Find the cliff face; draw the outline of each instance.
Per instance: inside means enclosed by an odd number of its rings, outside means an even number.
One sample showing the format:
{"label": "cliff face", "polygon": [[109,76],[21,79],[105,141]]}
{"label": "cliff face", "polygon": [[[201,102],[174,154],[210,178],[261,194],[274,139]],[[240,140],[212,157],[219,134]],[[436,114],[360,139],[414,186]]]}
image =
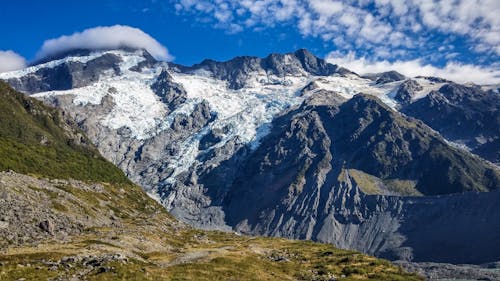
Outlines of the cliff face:
{"label": "cliff face", "polygon": [[[417,197],[400,197],[402,193],[428,195],[466,191],[479,191],[483,188],[498,187],[498,171],[481,160],[446,145],[440,136],[422,124],[400,116],[371,97],[360,95],[346,102],[341,99],[314,99],[307,101],[298,109],[278,118],[273,126],[274,130],[242,166],[225,198],[224,209],[228,223],[241,232],[322,241],[388,258],[421,261],[431,260],[440,262],[475,263],[494,260],[498,258],[490,243],[462,245],[460,241],[472,241],[480,236],[482,241],[498,241],[499,224],[495,222],[499,192]],[[474,176],[463,173],[471,178],[455,176],[456,169],[479,172]],[[487,183],[481,188],[474,190],[473,178],[485,179]],[[469,225],[475,225],[481,232],[471,229]]]}
{"label": "cliff face", "polygon": [[450,82],[444,85],[437,90],[432,92],[426,96],[402,108],[402,112],[421,120],[450,140],[467,147],[473,152],[494,163],[500,163],[500,148],[499,144],[500,126],[500,115],[498,109],[500,106],[500,93],[491,90],[486,91],[477,86],[465,86]]}

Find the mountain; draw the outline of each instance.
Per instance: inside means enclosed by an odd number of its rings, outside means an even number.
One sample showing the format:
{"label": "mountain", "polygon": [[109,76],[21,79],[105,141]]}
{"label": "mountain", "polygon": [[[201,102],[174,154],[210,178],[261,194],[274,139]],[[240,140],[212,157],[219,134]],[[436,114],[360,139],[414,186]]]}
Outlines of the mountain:
{"label": "mountain", "polygon": [[[316,76],[329,76],[335,74],[344,75],[353,73],[346,69],[338,66],[330,64],[323,60],[318,58],[307,50],[301,49],[295,52],[286,54],[279,54],[275,53],[263,58],[243,56],[235,58],[225,62],[219,62],[211,60],[205,60],[199,64],[194,65],[191,67],[179,67],[183,72],[194,73],[201,71],[206,71],[211,73],[214,78],[229,82],[229,89],[240,89],[246,86],[248,78],[253,74],[264,75],[269,79],[269,76],[277,78],[289,75],[296,76],[301,76],[309,74]],[[279,84],[279,80],[274,82]]]}
{"label": "mountain", "polygon": [[400,81],[404,80],[407,78],[405,76],[395,71],[387,71],[389,72],[378,73],[363,75],[363,77],[371,80],[375,81],[376,84],[382,84]]}
{"label": "mountain", "polygon": [[[439,135],[423,124],[397,114],[374,97],[360,94],[347,101],[340,98],[307,100],[300,108],[276,119],[273,132],[264,139],[259,147],[240,168],[223,202],[227,221],[242,233],[310,239],[332,243],[340,247],[357,249],[391,259],[461,263],[479,263],[497,259],[497,255],[491,247],[498,238],[499,223],[495,223],[498,210],[499,190],[483,194],[468,193],[444,196],[402,197],[396,195],[427,195],[456,193],[465,191],[492,175],[491,181],[477,188],[499,189],[499,173],[493,166],[488,167],[479,158],[449,146]],[[476,241],[480,232],[485,242],[461,245],[462,241]],[[328,92],[329,98],[336,95]],[[438,250],[433,245],[440,245]]]}
{"label": "mountain", "polygon": [[500,93],[491,90],[485,91],[477,86],[466,86],[453,83],[448,83],[440,87],[437,91],[433,91],[423,98],[416,101],[405,106],[402,110],[405,114],[413,116],[423,121],[430,126],[441,133],[446,138],[454,142],[464,145],[473,152],[495,163],[500,163],[500,148],[499,144],[500,128],[500,114],[498,110],[500,107]]}
{"label": "mountain", "polygon": [[176,220],[159,204],[151,198],[139,187],[131,183],[120,170],[104,159],[76,125],[62,113],[18,92],[0,82],[0,142],[0,241],[0,260],[1,280],[184,280],[239,278],[243,280],[328,280],[343,276],[347,278],[383,280],[391,279],[422,280],[416,275],[407,273],[386,261],[363,255],[356,252],[337,249],[330,245],[272,238],[245,237],[227,233],[195,230]]}
{"label": "mountain", "polygon": [[[336,65],[332,65],[304,50],[283,54],[272,54],[264,58],[240,57],[224,62],[208,60],[190,67],[162,62],[154,62],[144,50],[111,50],[72,55],[14,72],[0,74],[0,78],[28,94],[58,108],[73,119],[106,158],[115,164],[134,182],[141,186],[177,218],[199,228],[240,231],[245,233],[317,240],[393,259],[442,262],[477,263],[499,260],[498,223],[499,167],[462,148],[458,140],[477,138],[487,133],[493,144],[498,134],[483,122],[482,131],[464,132],[456,138],[441,128],[441,124],[425,119],[427,110],[434,110],[450,120],[450,129],[457,118],[469,119],[460,110],[450,111],[424,103],[443,88],[455,87],[453,82],[433,77],[407,78],[392,71],[367,79]],[[42,90],[25,81],[50,80],[61,66],[94,64],[100,57],[113,57],[114,62],[102,68],[89,66],[93,73],[89,79],[66,78],[65,85],[71,85],[71,89],[60,89],[51,84]],[[483,110],[471,100],[476,97],[471,91],[470,98],[450,99],[449,108],[458,103],[485,117],[497,114],[493,105]],[[499,93],[479,89],[488,100]],[[495,154],[487,145],[481,155]],[[435,245],[442,245],[441,251],[436,252]],[[78,78],[78,71],[68,76]]]}

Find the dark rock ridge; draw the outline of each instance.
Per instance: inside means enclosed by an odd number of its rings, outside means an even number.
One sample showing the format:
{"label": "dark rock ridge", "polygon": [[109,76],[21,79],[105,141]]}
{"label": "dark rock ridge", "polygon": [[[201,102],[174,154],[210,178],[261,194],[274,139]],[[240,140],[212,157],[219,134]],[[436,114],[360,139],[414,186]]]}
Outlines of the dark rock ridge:
{"label": "dark rock ridge", "polygon": [[444,84],[438,91],[433,91],[425,97],[414,102],[402,108],[402,112],[421,120],[442,134],[445,138],[458,143],[464,144],[483,157],[495,163],[500,163],[500,147],[499,143],[500,129],[500,94],[493,91],[484,91],[479,87],[470,87],[453,83]]}
{"label": "dark rock ridge", "polygon": [[402,74],[396,71],[390,71],[386,72],[372,74],[368,74],[363,76],[365,78],[375,81],[375,84],[382,84],[399,81],[406,79],[406,77]]}
{"label": "dark rock ridge", "polygon": [[274,75],[281,77],[288,75],[300,75],[304,73],[321,76],[327,76],[335,74],[344,75],[353,73],[346,69],[326,62],[326,61],[315,56],[305,49],[301,49],[295,52],[286,54],[271,54],[264,58],[244,56],[238,57],[225,62],[219,62],[212,60],[205,60],[199,64],[194,65],[191,67],[180,67],[183,72],[190,72],[202,69],[210,71],[215,78],[228,81],[230,88],[235,89],[243,88],[246,84],[248,77],[251,72],[264,72],[268,75]]}
{"label": "dark rock ridge", "polygon": [[403,75],[395,71],[388,71],[390,72],[385,72],[380,75],[376,81],[376,84],[382,84],[399,81],[404,80],[406,77]]}
{"label": "dark rock ridge", "polygon": [[121,58],[113,54],[105,54],[83,64],[77,61],[71,61],[65,62],[54,67],[43,67],[34,72],[20,78],[13,78],[6,80],[10,85],[17,90],[26,93],[31,94],[39,92],[57,90],[67,90],[86,86],[98,81],[102,73],[107,70],[113,71],[115,75],[119,75],[120,71],[118,64],[121,62]]}
{"label": "dark rock ridge", "polygon": [[452,83],[452,81],[439,77],[429,76],[417,76],[414,78],[420,78],[425,79],[431,82],[438,83]]}
{"label": "dark rock ridge", "polygon": [[399,87],[395,95],[394,99],[400,103],[400,105],[405,106],[411,103],[413,98],[414,98],[416,92],[423,90],[423,88],[417,81],[410,79],[403,81]]}
{"label": "dark rock ridge", "polygon": [[161,101],[168,105],[168,108],[172,111],[180,105],[185,102],[187,98],[187,94],[183,86],[177,83],[173,82],[172,78],[169,73],[165,70],[163,70],[158,77],[156,81],[152,84],[151,88],[155,93],[157,95],[161,98]]}

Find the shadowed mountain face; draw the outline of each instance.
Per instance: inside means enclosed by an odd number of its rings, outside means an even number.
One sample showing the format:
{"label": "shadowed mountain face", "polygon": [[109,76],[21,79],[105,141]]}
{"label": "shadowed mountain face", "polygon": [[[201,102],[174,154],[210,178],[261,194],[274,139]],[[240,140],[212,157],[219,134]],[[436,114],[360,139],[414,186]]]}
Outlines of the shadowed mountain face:
{"label": "shadowed mountain face", "polygon": [[487,164],[479,158],[449,146],[440,136],[418,120],[403,116],[389,108],[375,98],[367,95],[358,95],[346,102],[340,103],[341,97],[329,104],[317,104],[314,99],[307,101],[298,109],[276,119],[273,125],[273,131],[262,143],[258,150],[249,158],[248,163],[242,170],[239,183],[235,185],[242,191],[256,187],[268,190],[268,186],[285,186],[295,184],[300,190],[307,177],[322,174],[319,170],[338,168],[355,169],[387,181],[396,180],[412,182],[414,191],[426,195],[457,193],[468,191],[487,191],[498,188],[500,184],[498,172],[493,166]]}
{"label": "shadowed mountain face", "polygon": [[[265,58],[239,57],[226,62],[205,61],[192,67],[156,62],[143,52],[117,50],[68,58],[36,66],[30,70],[0,75],[13,85],[61,109],[78,124],[103,155],[124,171],[130,179],[139,184],[178,218],[200,228],[232,230],[254,234],[318,240],[394,259],[426,261],[477,262],[499,260],[498,238],[493,233],[498,233],[498,203],[499,174],[498,167],[454,145],[450,142],[465,139],[483,142],[479,135],[484,134],[486,141],[477,151],[492,156],[499,132],[484,121],[497,115],[491,93],[433,78],[415,78],[410,80],[393,72],[382,73],[366,79],[338,66],[329,64],[304,50],[286,54],[272,54]],[[70,90],[46,92],[59,89],[53,85],[43,89],[28,79],[54,76],[60,65],[82,64],[93,79],[72,68],[66,82]],[[478,130],[457,135],[446,133],[453,123],[468,124],[470,118],[480,123]],[[95,64],[101,57],[116,58],[108,64]],[[464,241],[482,241],[457,248]],[[442,251],[433,251],[434,245],[443,245]],[[432,118],[433,114],[443,114],[441,119]],[[481,231],[472,234],[470,226]]]}
{"label": "shadowed mountain face", "polygon": [[375,81],[376,84],[383,84],[388,83],[405,80],[406,78],[405,76],[395,71],[389,71],[387,72],[379,73],[364,75],[365,78]]}
{"label": "shadowed mountain face", "polygon": [[[489,248],[489,243],[453,249],[461,241],[474,239],[478,234],[465,225],[461,225],[461,220],[473,222],[484,216],[491,224],[479,223],[478,227],[485,230],[484,237],[490,241],[498,239],[490,232],[500,229],[488,211],[478,211],[468,215],[484,200],[486,208],[497,210],[495,203],[500,193],[496,191],[485,195],[409,198],[367,194],[444,194],[475,190],[482,191],[498,189],[500,176],[496,168],[475,157],[447,145],[439,135],[420,122],[399,115],[374,98],[366,95],[357,95],[349,101],[339,104],[340,99],[328,104],[307,101],[298,109],[275,120],[274,130],[242,166],[224,200],[224,208],[229,225],[235,225],[237,230],[247,233],[273,235],[330,242],[342,247],[353,248],[392,259],[428,260],[458,262],[481,262],[498,258]],[[432,243],[445,243],[438,254],[432,247]],[[447,208],[447,203],[464,209],[458,212],[455,207]],[[473,255],[480,247],[482,255]],[[431,224],[436,228],[419,228]]]}
{"label": "shadowed mountain face", "polygon": [[406,106],[402,110],[405,114],[413,116],[423,121],[430,126],[441,133],[446,138],[455,142],[466,145],[479,155],[495,163],[500,163],[500,148],[499,144],[500,128],[500,114],[498,110],[500,107],[500,94],[493,91],[484,91],[478,87],[469,87],[453,83],[448,83],[441,87],[438,91],[434,91],[425,97]]}

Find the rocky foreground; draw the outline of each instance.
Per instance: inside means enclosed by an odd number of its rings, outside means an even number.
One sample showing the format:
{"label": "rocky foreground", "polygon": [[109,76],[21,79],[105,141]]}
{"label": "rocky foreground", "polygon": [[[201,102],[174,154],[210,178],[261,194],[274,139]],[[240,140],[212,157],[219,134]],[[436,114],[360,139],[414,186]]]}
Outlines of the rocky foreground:
{"label": "rocky foreground", "polygon": [[173,219],[161,206],[147,196],[139,187],[128,184],[88,183],[72,180],[52,180],[19,174],[14,172],[0,172],[0,248],[0,280],[205,280],[422,280],[416,275],[407,273],[389,262],[355,252],[337,249],[330,245],[303,241],[239,236],[228,233],[195,230]]}

